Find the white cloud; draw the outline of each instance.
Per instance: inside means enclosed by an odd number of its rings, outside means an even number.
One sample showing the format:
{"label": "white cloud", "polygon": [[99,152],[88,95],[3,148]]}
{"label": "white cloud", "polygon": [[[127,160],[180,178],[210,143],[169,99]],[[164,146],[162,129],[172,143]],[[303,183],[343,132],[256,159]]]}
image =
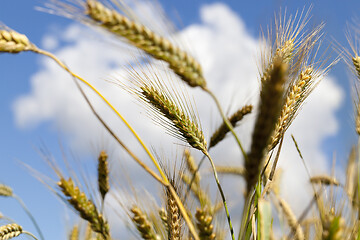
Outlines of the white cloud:
{"label": "white cloud", "polygon": [[[186,39],[186,42],[191,43],[189,47],[202,64],[209,87],[215,91],[225,109],[230,105],[232,110],[247,104],[257,102],[259,85],[255,56],[259,42],[248,33],[242,19],[223,4],[214,4],[201,7],[201,23],[188,26],[178,34],[177,39]],[[35,126],[45,121],[49,121],[60,130],[68,135],[72,145],[84,150],[92,143],[99,141],[108,136],[91,114],[88,107],[82,99],[71,78],[50,60],[42,59],[38,73],[31,77],[31,93],[18,98],[14,104],[14,113],[19,127]],[[90,31],[73,24],[62,34],[55,37],[72,43],[67,46],[61,47],[54,53],[74,71],[96,85],[114,105],[129,121],[149,145],[161,152],[175,152],[179,145],[171,146],[176,140],[163,134],[163,129],[153,125],[132,98],[113,84],[103,81],[119,66],[123,66],[134,59],[128,51],[123,52],[103,42]],[[335,113],[342,103],[343,92],[329,76],[313,92],[297,118],[287,132],[294,134],[301,148],[307,164],[313,173],[320,172],[328,172],[328,161],[320,147],[326,138],[336,133],[338,128]],[[279,165],[284,168],[284,184],[283,194],[299,213],[309,197],[309,189],[303,185],[307,180],[306,172],[288,135],[285,141]],[[208,136],[220,121],[215,106],[209,97],[198,89],[191,89],[190,92],[194,94],[205,134]],[[91,94],[95,106],[118,134],[133,150],[138,149],[138,144],[122,124],[107,107]],[[240,153],[230,136],[211,153],[218,164],[229,162],[240,164]],[[238,131],[244,144],[248,147],[254,118],[254,114],[246,119]],[[224,188],[233,191],[234,185]],[[135,152],[145,157],[141,150]],[[44,38],[52,39],[53,35]],[[138,167],[135,171],[141,171]]]}

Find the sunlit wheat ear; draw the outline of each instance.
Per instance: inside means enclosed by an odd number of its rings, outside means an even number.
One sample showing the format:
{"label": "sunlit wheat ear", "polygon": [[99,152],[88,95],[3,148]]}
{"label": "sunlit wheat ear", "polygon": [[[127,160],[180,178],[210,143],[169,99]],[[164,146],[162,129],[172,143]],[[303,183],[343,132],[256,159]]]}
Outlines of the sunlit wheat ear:
{"label": "sunlit wheat ear", "polygon": [[315,75],[313,68],[309,67],[300,73],[297,81],[296,81],[290,86],[286,96],[285,102],[283,108],[282,106],[281,114],[276,124],[273,136],[271,142],[270,149],[273,149],[279,142],[281,137],[290,125],[295,117],[297,112],[301,106],[304,100],[309,94],[312,89],[312,85],[314,78],[318,78],[318,75]]}
{"label": "sunlit wheat ear", "polygon": [[3,184],[0,184],[0,196],[9,197],[13,196],[13,192],[12,188]]}
{"label": "sunlit wheat ear", "polygon": [[[222,123],[213,134],[211,137],[209,145],[209,149],[210,148],[216,145],[225,138],[226,134],[230,131],[228,127],[227,127],[225,123]],[[238,122],[242,120],[244,116],[252,112],[252,107],[251,105],[247,105],[237,111],[229,118],[229,122],[231,123],[234,128]]]}
{"label": "sunlit wheat ear", "polygon": [[326,175],[321,175],[317,176],[314,176],[310,178],[310,182],[316,184],[328,185],[332,185],[339,186],[340,184],[338,180],[334,177]]}
{"label": "sunlit wheat ear", "polygon": [[108,160],[108,156],[105,151],[101,151],[101,152],[98,158],[98,187],[102,197],[102,199],[105,199],[105,195],[106,195],[110,188],[109,181],[109,171]]}
{"label": "sunlit wheat ear", "polygon": [[94,0],[86,0],[86,14],[100,26],[114,34],[122,37],[128,40],[128,42],[140,49],[141,49],[156,59],[162,60],[168,63],[170,68],[183,80],[189,85],[193,87],[199,86],[203,88],[206,87],[206,83],[202,73],[202,69],[199,63],[191,56],[177,47],[168,40],[152,31],[143,25],[133,21],[116,11],[106,7],[98,1]]}
{"label": "sunlit wheat ear", "polygon": [[209,213],[209,211],[200,209],[197,209],[195,215],[196,221],[196,225],[199,231],[199,235],[201,240],[211,240],[216,239],[216,236],[214,232],[214,227],[212,223],[213,219],[213,218]]}
{"label": "sunlit wheat ear", "polygon": [[29,40],[25,35],[16,32],[11,30],[5,30],[0,28],[0,52],[17,53],[24,51],[30,51],[35,49],[35,47]]}
{"label": "sunlit wheat ear", "polygon": [[93,202],[88,199],[85,193],[81,192],[78,187],[74,186],[74,181],[70,178],[67,180],[61,178],[58,185],[63,193],[67,198],[67,200],[72,207],[77,211],[82,218],[90,223],[91,228],[93,231],[101,234],[105,240],[110,238],[109,231],[109,227],[107,223],[103,217],[98,211],[96,207]]}
{"label": "sunlit wheat ear", "polygon": [[293,239],[300,240],[304,240],[304,235],[302,227],[301,227],[296,218],[293,212],[290,207],[284,199],[279,198],[278,200],[279,202],[280,208],[281,208],[289,226],[291,230],[295,235],[295,238]]}
{"label": "sunlit wheat ear", "polygon": [[23,231],[21,226],[15,223],[11,224],[5,225],[4,226],[0,226],[0,240],[5,240],[9,239],[14,238],[20,235]]}
{"label": "sunlit wheat ear", "polygon": [[275,60],[273,64],[273,69],[269,73],[267,78],[262,81],[260,96],[260,103],[258,108],[258,112],[252,136],[251,148],[245,163],[246,174],[247,190],[248,194],[257,181],[265,152],[270,140],[277,120],[279,116],[282,103],[282,99],[284,88],[284,84],[287,78],[287,64],[283,62],[281,58]]}
{"label": "sunlit wheat ear", "polygon": [[67,239],[72,240],[79,240],[79,225],[74,225],[70,233],[69,234],[69,238]]}
{"label": "sunlit wheat ear", "polygon": [[143,239],[150,240],[159,240],[159,236],[155,233],[152,225],[147,216],[143,213],[139,207],[135,206],[134,206],[129,210],[131,211],[133,215],[132,220],[136,226],[136,227],[140,234]]}

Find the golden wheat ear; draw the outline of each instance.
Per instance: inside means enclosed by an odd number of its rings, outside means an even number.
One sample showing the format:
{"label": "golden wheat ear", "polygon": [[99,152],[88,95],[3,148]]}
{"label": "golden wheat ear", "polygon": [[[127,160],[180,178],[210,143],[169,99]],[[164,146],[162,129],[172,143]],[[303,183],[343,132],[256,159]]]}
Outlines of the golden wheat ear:
{"label": "golden wheat ear", "polygon": [[13,196],[13,192],[12,188],[6,185],[2,184],[0,184],[0,196],[7,197],[11,197]]}
{"label": "golden wheat ear", "polygon": [[35,49],[36,47],[29,40],[25,35],[19,33],[12,30],[8,30],[2,29],[0,27],[0,52],[17,53],[19,53],[25,51],[31,51]]}
{"label": "golden wheat ear", "polygon": [[0,239],[3,240],[14,238],[22,234],[23,230],[21,226],[15,223],[14,224],[10,224],[3,226],[0,227]]}
{"label": "golden wheat ear", "polygon": [[0,226],[0,239],[2,240],[6,240],[14,238],[20,236],[21,234],[25,234],[31,237],[36,240],[38,239],[31,233],[23,230],[22,226],[19,225],[15,223],[11,223],[13,224],[9,224],[2,226]]}

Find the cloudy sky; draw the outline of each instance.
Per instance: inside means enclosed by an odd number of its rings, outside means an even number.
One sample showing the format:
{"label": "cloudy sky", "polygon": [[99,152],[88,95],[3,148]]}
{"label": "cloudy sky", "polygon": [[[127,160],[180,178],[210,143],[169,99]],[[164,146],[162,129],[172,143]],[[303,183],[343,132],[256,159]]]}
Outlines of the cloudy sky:
{"label": "cloudy sky", "polygon": [[[137,179],[133,185],[146,188],[155,183],[119,149],[90,112],[70,77],[49,59],[29,53],[16,55],[0,54],[1,92],[0,156],[3,170],[0,176],[0,183],[11,185],[16,193],[23,198],[39,222],[47,238],[63,239],[71,211],[64,211],[64,207],[49,190],[36,180],[22,164],[26,164],[47,176],[55,176],[41,158],[40,149],[46,148],[63,165],[63,151],[66,155],[71,167],[84,164],[89,168],[87,172],[92,174],[97,153],[104,148],[109,151],[114,166],[119,166]],[[175,1],[162,1],[168,16],[177,23],[180,32],[170,37],[194,55],[201,62],[210,89],[214,90],[226,110],[231,113],[246,104],[257,103],[259,88],[257,66],[260,28],[265,29],[273,19],[274,13],[286,9],[287,15],[309,8],[310,2],[305,4],[297,1],[264,1],[260,3],[240,3],[236,1],[187,1],[180,4]],[[103,37],[100,32],[64,18],[34,10],[34,6],[43,6],[43,1],[14,0],[6,3],[0,10],[0,21],[16,31],[26,34],[36,45],[54,53],[74,71],[91,82],[103,92],[143,138],[157,153],[168,161],[179,160],[183,144],[168,136],[162,128],[154,124],[148,117],[148,112],[138,104],[134,98],[113,82],[119,81],[124,82],[127,70],[122,67],[134,59],[137,52],[113,39]],[[329,173],[334,155],[337,161],[337,175],[341,178],[349,148],[356,140],[353,128],[353,118],[350,89],[350,74],[342,62],[332,68],[329,74],[312,93],[288,132],[281,155],[280,164],[284,171],[283,195],[299,213],[307,199],[309,189],[305,187],[306,172],[289,137],[291,132],[296,137],[312,174]],[[329,3],[325,1],[317,1],[313,4],[312,17],[308,24],[310,28],[322,22],[326,22],[324,44],[328,45],[336,40],[342,45],[347,46],[344,32],[347,22],[352,22],[358,17],[354,11],[360,7],[360,3],[349,1],[345,3]],[[221,121],[214,104],[207,95],[196,89],[188,89],[189,95],[193,95],[204,132],[207,138]],[[145,156],[127,129],[100,100],[87,91],[96,107],[119,136],[141,156]],[[233,139],[229,137],[212,152],[216,163],[241,164],[240,152],[233,143]],[[0,212],[14,219],[26,228],[35,233],[34,229],[15,201],[0,198]],[[149,25],[168,35],[157,23],[160,14],[152,12],[145,3],[136,7],[143,15],[144,20],[150,20]],[[248,117],[238,130],[244,144],[248,147],[254,115]],[[240,196],[243,183],[237,179],[237,188]],[[224,177],[225,191],[233,192],[233,188],[226,186],[227,181]],[[236,217],[237,201],[231,200]],[[331,56],[337,57],[334,51]],[[209,178],[210,186],[213,180]]]}

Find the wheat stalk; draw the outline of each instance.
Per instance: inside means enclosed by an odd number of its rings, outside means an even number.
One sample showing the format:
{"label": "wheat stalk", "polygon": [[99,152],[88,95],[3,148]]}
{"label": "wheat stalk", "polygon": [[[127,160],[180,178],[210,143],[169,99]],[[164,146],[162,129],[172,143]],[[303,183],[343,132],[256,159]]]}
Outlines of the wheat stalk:
{"label": "wheat stalk", "polygon": [[109,231],[109,227],[107,223],[101,214],[97,210],[96,206],[94,205],[92,201],[88,200],[87,196],[78,189],[80,188],[74,186],[74,181],[70,178],[67,180],[61,177],[60,182],[59,180],[58,185],[63,193],[68,198],[67,200],[70,204],[80,215],[83,219],[89,222],[91,227],[93,231],[101,234],[105,240],[110,238]]}
{"label": "wheat stalk", "polygon": [[13,192],[12,188],[6,185],[2,184],[0,184],[0,196],[8,197],[12,197],[13,196]]}
{"label": "wheat stalk", "polygon": [[183,80],[189,85],[193,87],[199,86],[205,89],[206,85],[206,82],[203,76],[200,64],[190,55],[174,45],[169,41],[163,37],[158,35],[146,27],[129,19],[115,10],[112,10],[106,7],[98,1],[94,0],[87,0],[86,5],[86,14],[93,20],[101,26],[116,35],[126,38],[128,42],[140,49],[141,49],[156,59],[162,60],[168,63],[170,68]]}
{"label": "wheat stalk", "polygon": [[245,162],[246,174],[247,190],[248,194],[257,181],[260,170],[262,159],[263,161],[264,152],[270,139],[280,112],[280,107],[282,103],[283,86],[287,78],[287,65],[279,58],[272,63],[272,70],[268,73],[266,78],[262,80],[262,84],[260,96],[259,112],[255,124],[252,139],[250,153],[248,154],[248,158]]}
{"label": "wheat stalk", "polygon": [[105,196],[107,192],[108,192],[110,188],[109,181],[109,173],[108,160],[108,156],[105,151],[101,151],[101,152],[98,158],[98,185],[99,191],[101,194],[103,201],[105,198]]}
{"label": "wheat stalk", "polygon": [[[209,148],[213,147],[216,145],[225,138],[226,135],[230,130],[224,122],[223,122],[212,135],[210,141],[208,149]],[[238,122],[242,120],[244,116],[252,112],[252,107],[251,105],[247,105],[240,109],[236,112],[228,119],[232,126],[235,127]]]}

